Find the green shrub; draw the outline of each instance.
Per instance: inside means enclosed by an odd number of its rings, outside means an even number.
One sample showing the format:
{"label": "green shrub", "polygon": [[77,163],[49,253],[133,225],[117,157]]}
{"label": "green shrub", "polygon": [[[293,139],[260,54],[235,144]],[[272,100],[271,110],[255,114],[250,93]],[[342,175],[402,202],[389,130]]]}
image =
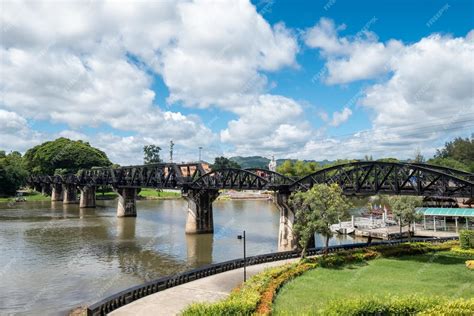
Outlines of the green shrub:
{"label": "green shrub", "polygon": [[458,246],[451,248],[451,250],[452,252],[458,255],[464,256],[472,258],[474,258],[474,249],[464,249]]}
{"label": "green shrub", "polygon": [[329,302],[325,309],[320,313],[323,315],[341,315],[346,316],[369,315],[411,315],[415,314],[420,315],[474,315],[474,299],[457,299],[449,302],[447,298],[439,297],[433,297],[417,296],[415,295],[402,297],[392,296],[381,298],[363,298],[347,300],[336,300]]}
{"label": "green shrub", "polygon": [[339,315],[346,316],[369,315],[411,315],[434,307],[440,304],[444,304],[446,300],[442,298],[436,297],[412,296],[401,297],[393,296],[390,296],[381,298],[377,297],[337,300],[329,302],[326,307],[321,313],[323,315]]}
{"label": "green shrub", "polygon": [[449,302],[443,304],[439,304],[433,307],[419,313],[417,314],[421,316],[450,315],[457,315],[461,316],[462,315],[469,316],[474,315],[474,299],[473,298],[469,299],[459,299]]}
{"label": "green shrub", "polygon": [[186,316],[194,315],[198,316],[211,315],[220,315],[224,316],[233,315],[250,315],[254,313],[261,298],[261,296],[271,281],[287,271],[295,268],[298,264],[287,264],[282,266],[268,269],[254,276],[245,282],[241,287],[236,289],[225,299],[216,303],[195,303],[186,308],[182,314]]}
{"label": "green shrub", "polygon": [[460,233],[460,245],[462,249],[473,249],[474,247],[474,231],[470,230],[461,230]]}
{"label": "green shrub", "polygon": [[375,246],[370,248],[377,252],[384,257],[396,257],[406,255],[411,255],[424,254],[429,252],[438,251],[450,250],[453,246],[457,245],[457,241],[451,241],[438,244],[434,244],[427,242],[423,242],[403,243],[396,246],[392,246],[386,245]]}

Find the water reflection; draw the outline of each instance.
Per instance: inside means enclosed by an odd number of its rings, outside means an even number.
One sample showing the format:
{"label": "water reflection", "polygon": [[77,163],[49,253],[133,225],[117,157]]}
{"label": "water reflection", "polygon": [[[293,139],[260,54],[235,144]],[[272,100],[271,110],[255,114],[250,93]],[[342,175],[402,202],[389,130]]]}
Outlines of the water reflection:
{"label": "water reflection", "polygon": [[212,263],[213,241],[215,240],[211,234],[205,234],[193,235],[187,234],[186,237],[187,257],[187,261],[188,265],[193,266],[199,266],[208,264]]}

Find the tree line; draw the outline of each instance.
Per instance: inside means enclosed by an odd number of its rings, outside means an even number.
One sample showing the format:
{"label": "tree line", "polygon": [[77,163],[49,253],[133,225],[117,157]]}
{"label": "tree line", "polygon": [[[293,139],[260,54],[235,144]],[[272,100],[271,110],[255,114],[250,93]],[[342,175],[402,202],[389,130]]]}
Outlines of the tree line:
{"label": "tree line", "polygon": [[[325,238],[325,248],[327,252],[329,245],[329,241],[333,234],[330,228],[332,225],[349,218],[349,211],[352,205],[349,199],[343,195],[342,189],[336,184],[316,184],[310,190],[303,192],[296,192],[291,195],[289,201],[290,206],[295,210],[295,221],[293,227],[301,254],[302,259],[305,256],[312,237],[317,233],[321,235]],[[421,214],[416,209],[422,205],[422,198],[415,196],[391,196],[389,197],[383,197],[386,203],[392,210],[393,218],[400,223],[400,239],[402,235],[402,228],[408,225],[408,240],[411,241],[412,229],[415,222],[421,218]]]}
{"label": "tree line", "polygon": [[71,173],[76,173],[78,170],[96,167],[107,167],[112,166],[112,163],[104,152],[91,146],[88,142],[84,142],[80,140],[76,141],[65,138],[59,138],[53,141],[48,141],[42,144],[35,146],[27,151],[23,156],[19,152],[15,151],[8,154],[4,151],[0,151],[0,195],[9,196],[14,195],[17,190],[25,184],[28,175],[35,174],[44,174],[55,175]]}
{"label": "tree line", "polygon": [[[442,149],[438,149],[434,156],[426,161],[419,151],[418,149],[412,159],[409,159],[405,162],[421,163],[425,163],[452,168],[469,172],[474,173],[474,134],[469,138],[463,138],[459,137],[446,143]],[[317,162],[307,162],[300,160],[295,161],[287,160],[277,167],[277,172],[292,178],[299,178],[329,167],[340,164],[353,162],[361,160],[341,160],[342,159],[326,164],[321,164]],[[401,162],[401,160],[394,158],[382,158],[375,161],[392,162]],[[366,156],[364,160],[371,161],[373,160],[371,156]]]}
{"label": "tree line", "polygon": [[[33,174],[60,174],[75,173],[81,169],[87,169],[95,167],[105,167],[116,166],[110,161],[105,152],[93,147],[87,142],[79,140],[75,141],[65,138],[58,139],[40,144],[26,151],[24,155],[16,151],[8,153],[0,149],[0,195],[12,195],[24,184],[28,175]],[[469,138],[463,138],[459,137],[446,143],[444,147],[438,150],[435,155],[426,163],[454,168],[474,173],[474,134]],[[337,160],[328,164],[322,164],[312,161],[295,161],[287,160],[277,167],[277,171],[287,176],[297,178],[305,176],[327,167],[334,165],[356,161],[357,160]],[[143,148],[145,164],[157,163],[162,162],[160,155],[161,148],[155,145],[148,145]],[[225,157],[216,157],[214,162],[211,166],[212,170],[227,168],[240,168],[239,164]],[[423,156],[418,152],[412,161],[417,162],[425,162]],[[385,158],[378,161],[398,162],[397,158]],[[373,160],[368,155],[365,160]]]}

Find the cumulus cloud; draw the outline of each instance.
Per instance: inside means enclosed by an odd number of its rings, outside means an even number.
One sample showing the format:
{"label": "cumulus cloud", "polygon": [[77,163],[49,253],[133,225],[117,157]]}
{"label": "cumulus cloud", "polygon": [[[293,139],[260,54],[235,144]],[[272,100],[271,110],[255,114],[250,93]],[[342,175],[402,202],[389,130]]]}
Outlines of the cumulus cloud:
{"label": "cumulus cloud", "polygon": [[[357,94],[355,103],[371,112],[372,128],[368,131],[342,139],[332,137],[308,142],[300,154],[308,158],[311,151],[323,151],[330,154],[339,153],[346,157],[362,157],[366,154],[373,154],[383,156],[412,154],[414,144],[430,154],[446,139],[460,133],[468,134],[472,131],[474,119],[474,58],[474,43],[471,30],[465,37],[454,38],[448,35],[433,34],[409,45],[396,40],[391,40],[386,43],[379,42],[375,34],[364,30],[353,36],[340,37],[338,32],[346,26],[336,26],[332,20],[324,18],[306,32],[305,43],[310,47],[319,49],[328,69],[327,84],[344,84],[360,80],[380,78],[378,82],[368,86]],[[331,124],[336,126],[349,117],[353,112],[348,108],[340,112],[335,112]]]}
{"label": "cumulus cloud", "polygon": [[441,124],[433,128],[433,132],[461,124],[461,120],[470,119],[472,125],[474,113],[473,107],[474,101],[474,42],[467,38],[455,38],[436,34],[425,38],[416,43],[405,47],[402,53],[398,55],[390,66],[394,74],[388,81],[371,86],[366,91],[360,103],[375,112],[374,127],[415,126],[421,122],[436,121]]}
{"label": "cumulus cloud", "polygon": [[9,2],[2,7],[2,41],[0,47],[0,66],[2,70],[0,85],[2,101],[0,107],[29,119],[68,124],[74,132],[64,132],[74,137],[83,136],[76,131],[84,127],[100,127],[104,125],[131,133],[136,141],[143,144],[148,140],[163,142],[172,138],[177,145],[192,147],[212,144],[217,136],[201,122],[199,117],[166,110],[157,105],[155,92],[152,88],[156,76],[161,76],[169,91],[168,104],[181,103],[187,106],[202,108],[213,106],[240,114],[266,89],[267,78],[264,72],[276,71],[284,67],[296,66],[295,56],[299,48],[294,34],[281,23],[270,25],[248,0],[241,0],[224,3],[206,0],[189,1],[128,3],[121,1],[108,0],[99,2],[70,1],[57,3],[45,2]]}
{"label": "cumulus cloud", "polygon": [[266,76],[259,71],[274,71],[286,66],[295,65],[295,55],[298,49],[296,40],[289,30],[281,23],[271,26],[256,12],[255,8],[247,1],[218,2],[214,1],[197,1],[179,4],[178,9],[182,22],[181,29],[173,46],[163,52],[163,77],[170,90],[169,102],[181,101],[190,106],[207,107],[214,104],[231,109],[239,105],[236,101],[243,95],[260,93],[267,82]]}
{"label": "cumulus cloud", "polygon": [[0,150],[18,150],[23,151],[32,146],[37,144],[37,143],[41,137],[40,133],[34,131],[29,127],[28,122],[25,118],[17,114],[17,113],[0,109]]}
{"label": "cumulus cloud", "polygon": [[396,54],[403,48],[403,44],[399,41],[395,40],[391,40],[386,43],[381,43],[377,41],[377,37],[375,33],[368,31],[366,27],[353,36],[347,37],[339,37],[338,31],[345,29],[345,25],[336,26],[333,20],[326,18],[321,18],[319,22],[305,32],[304,37],[306,45],[312,48],[320,49],[322,56],[327,59],[326,66],[328,71],[325,80],[327,84],[337,84],[346,83],[358,80],[373,78],[385,73],[389,70],[389,64]]}
{"label": "cumulus cloud", "polygon": [[311,129],[308,123],[304,120],[302,106],[292,99],[276,95],[262,95],[249,107],[240,113],[240,119],[229,121],[227,129],[221,131],[221,141],[226,142],[230,142],[236,146],[235,154],[250,154],[253,152],[268,154],[275,153],[287,153],[300,147],[306,142],[311,134]]}
{"label": "cumulus cloud", "polygon": [[352,111],[347,107],[345,107],[342,111],[338,112],[337,111],[333,113],[332,119],[330,123],[330,125],[337,127],[338,126],[347,121],[352,114]]}

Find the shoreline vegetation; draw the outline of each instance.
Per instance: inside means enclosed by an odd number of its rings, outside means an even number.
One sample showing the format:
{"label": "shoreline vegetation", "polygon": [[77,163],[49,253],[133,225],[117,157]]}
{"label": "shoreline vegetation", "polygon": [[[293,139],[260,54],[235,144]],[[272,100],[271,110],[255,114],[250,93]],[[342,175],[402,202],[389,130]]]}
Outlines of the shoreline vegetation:
{"label": "shoreline vegetation", "polygon": [[[182,195],[178,192],[168,191],[157,191],[153,189],[142,189],[138,195],[138,200],[152,200],[175,199],[180,199]],[[51,197],[47,196],[35,191],[27,191],[23,193],[22,198],[25,198],[25,201],[15,202],[16,196],[4,197],[0,197],[0,203],[6,203],[10,202],[19,203],[35,202],[50,201]],[[118,194],[114,192],[96,192],[96,200],[113,200],[117,198]]]}
{"label": "shoreline vegetation", "polygon": [[[226,190],[221,193],[217,199],[217,201],[237,200],[272,200],[272,192],[250,192],[242,191]],[[138,200],[153,200],[176,199],[182,198],[181,193],[176,191],[158,191],[153,189],[143,188],[138,195]],[[35,191],[23,191],[22,198],[25,198],[25,201],[17,202],[18,203],[33,202],[50,201],[51,196],[47,196]],[[117,193],[111,191],[109,192],[96,192],[96,200],[112,200],[118,197]],[[16,196],[10,196],[8,197],[0,197],[0,203],[15,202]]]}

